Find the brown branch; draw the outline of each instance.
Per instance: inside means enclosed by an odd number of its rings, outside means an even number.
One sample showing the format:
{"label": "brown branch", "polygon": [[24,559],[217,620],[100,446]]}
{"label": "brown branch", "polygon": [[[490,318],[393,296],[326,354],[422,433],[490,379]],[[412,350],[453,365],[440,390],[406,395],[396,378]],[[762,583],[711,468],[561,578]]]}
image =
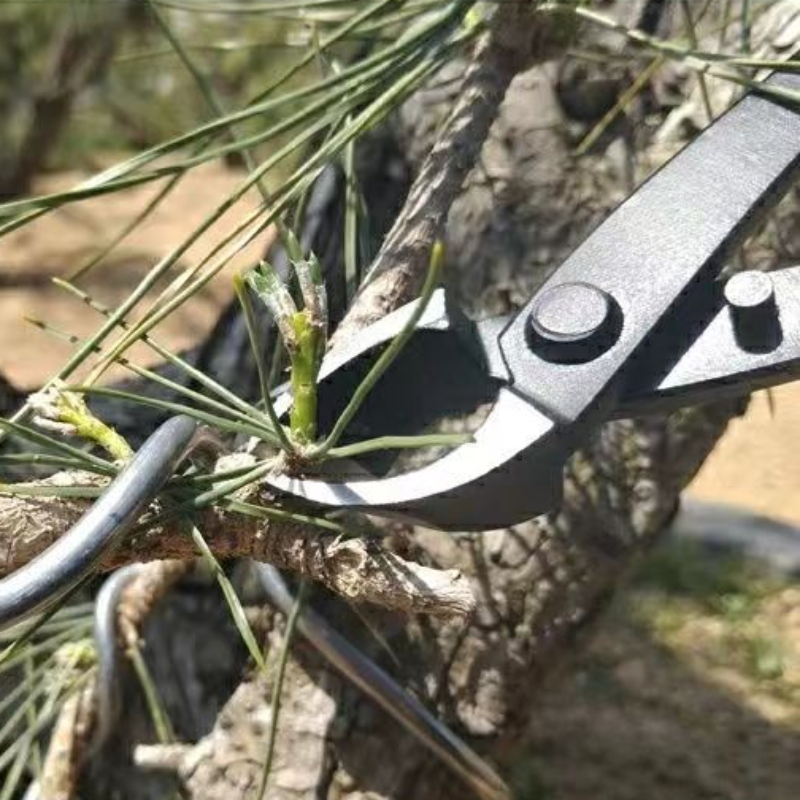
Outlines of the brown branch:
{"label": "brown branch", "polygon": [[141,631],[147,618],[152,612],[154,608],[178,581],[191,570],[194,562],[190,560],[184,561],[167,559],[150,563],[140,570],[122,592],[118,612],[119,639],[127,651],[136,647],[140,644]]}
{"label": "brown branch", "polygon": [[94,681],[68,698],[61,709],[52,733],[43,765],[38,796],[46,800],[71,800],[77,795],[77,786],[83,764],[89,748],[89,741],[95,716]]}
{"label": "brown branch", "polygon": [[403,208],[370,269],[371,279],[360,292],[353,306],[333,338],[334,343],[344,341],[362,328],[414,298],[418,294],[434,241],[441,236],[451,207],[477,160],[512,79],[521,71],[564,52],[575,32],[574,23],[568,16],[536,14],[536,0],[526,3],[502,3],[498,5],[488,31],[479,40],[464,77],[459,99],[416,177]]}
{"label": "brown branch", "polygon": [[[375,540],[348,539],[300,522],[266,520],[216,508],[206,510],[199,515],[197,522],[214,553],[221,558],[245,557],[270,563],[321,583],[354,603],[372,603],[407,613],[465,617],[474,610],[474,600],[469,582],[458,570],[441,570],[410,562],[387,550]],[[31,560],[66,531],[89,507],[91,501],[50,496],[13,496],[0,494],[0,575],[12,572]],[[167,559],[186,561],[197,557],[196,548],[180,522],[153,527],[131,538],[109,556],[102,567],[108,571],[129,563]],[[80,485],[88,479],[79,473],[61,473],[35,485]],[[270,498],[265,495],[257,499],[268,506]]]}

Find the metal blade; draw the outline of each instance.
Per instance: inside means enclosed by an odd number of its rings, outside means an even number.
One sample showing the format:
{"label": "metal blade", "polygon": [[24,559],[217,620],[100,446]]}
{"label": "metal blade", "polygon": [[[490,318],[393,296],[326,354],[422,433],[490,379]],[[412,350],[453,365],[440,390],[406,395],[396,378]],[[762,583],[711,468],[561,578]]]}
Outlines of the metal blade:
{"label": "metal blade", "polygon": [[[560,498],[563,454],[553,422],[512,391],[502,388],[492,411],[476,433],[474,442],[462,445],[427,466],[401,474],[377,479],[326,480],[314,477],[270,476],[271,486],[321,506],[355,509],[384,516],[392,516],[447,530],[483,530],[502,527],[529,519],[554,507]],[[548,443],[557,450],[559,460],[555,467],[547,452]]]}
{"label": "metal blade", "polygon": [[690,326],[684,327],[685,335],[675,337],[671,345],[659,343],[657,356],[642,361],[663,366],[639,372],[630,382],[613,416],[627,417],[656,412],[668,412],[684,406],[714,401],[791,381],[800,377],[800,266],[760,276],[771,284],[772,296],[762,314],[751,308],[751,320],[741,317],[736,307],[725,301],[723,283],[716,284],[716,296],[709,299],[717,308],[702,329],[693,333]]}
{"label": "metal blade", "polygon": [[[548,414],[568,425],[578,421],[594,424],[603,420],[618,402],[614,392],[622,388],[618,380],[641,346],[670,311],[719,270],[730,253],[762,221],[767,210],[779,200],[800,167],[800,109],[752,92],[714,123],[635,192],[568,258],[504,333],[500,342],[516,387]],[[582,285],[601,291],[618,310],[617,337],[602,354],[583,363],[559,363],[532,350],[529,325],[545,292]],[[769,79],[771,85],[800,90],[800,75],[781,74]],[[562,304],[557,310],[579,326],[583,309]]]}
{"label": "metal blade", "polygon": [[[363,409],[352,425],[365,437],[421,431],[423,418],[451,417],[487,402],[494,403],[487,417],[476,432],[474,442],[460,446],[429,465],[387,477],[363,476],[366,470],[335,462],[322,465],[318,473],[307,472],[301,476],[277,475],[267,478],[272,487],[328,508],[356,509],[450,530],[490,529],[520,522],[552,509],[561,497],[561,468],[570,448],[552,420],[512,390],[503,381],[504,366],[497,347],[498,335],[506,319],[496,318],[475,325],[453,306],[444,290],[437,290],[412,340],[370,396],[371,408]],[[362,332],[346,350],[332,353],[325,361],[320,380],[320,415],[323,426],[333,420],[383,346],[402,329],[415,304],[409,304]],[[287,410],[292,398],[284,393],[275,405],[279,414]],[[368,457],[357,466],[377,470]]]}

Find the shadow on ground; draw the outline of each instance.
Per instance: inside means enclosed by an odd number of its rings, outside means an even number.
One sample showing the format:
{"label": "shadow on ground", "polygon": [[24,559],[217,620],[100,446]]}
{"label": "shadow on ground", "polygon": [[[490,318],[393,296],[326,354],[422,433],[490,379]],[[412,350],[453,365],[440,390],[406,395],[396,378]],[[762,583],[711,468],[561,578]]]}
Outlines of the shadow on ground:
{"label": "shadow on ground", "polygon": [[567,800],[794,800],[800,791],[800,586],[765,573],[750,562],[713,554],[694,542],[667,541],[641,567],[628,590],[621,595],[580,662],[555,681],[533,715],[533,746],[520,762],[516,782],[522,799]]}

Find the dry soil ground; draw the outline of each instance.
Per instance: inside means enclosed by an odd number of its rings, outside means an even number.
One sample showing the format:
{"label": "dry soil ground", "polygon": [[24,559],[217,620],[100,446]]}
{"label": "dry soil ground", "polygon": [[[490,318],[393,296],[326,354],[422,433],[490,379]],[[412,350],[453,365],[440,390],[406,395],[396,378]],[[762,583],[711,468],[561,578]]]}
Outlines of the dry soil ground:
{"label": "dry soil ground", "polygon": [[[61,366],[70,351],[70,346],[31,326],[23,317],[35,317],[80,337],[97,330],[99,317],[50,281],[52,277],[69,277],[143,209],[160,187],[148,184],[122,193],[68,206],[8,235],[0,241],[0,369],[11,381],[25,388],[35,386]],[[78,282],[81,287],[103,302],[114,307],[129,294],[151,267],[181,244],[211,211],[239,186],[244,176],[210,164],[194,171],[182,180],[160,210],[117,248],[109,258]],[[186,347],[202,339],[231,295],[231,273],[246,265],[251,265],[266,249],[265,235],[248,246],[230,265],[199,294],[157,328],[158,337],[174,349]],[[199,263],[222,234],[233,230],[257,206],[258,196],[252,192],[225,215],[219,223],[180,257],[168,276],[156,288],[160,290],[183,270]],[[69,173],[44,178],[35,189],[40,192],[62,191],[77,184],[85,175]],[[137,361],[146,364],[159,360],[145,347],[133,351]]]}
{"label": "dry soil ground", "polygon": [[[557,680],[534,718],[535,748],[520,764],[521,797],[561,800],[712,800],[794,800],[800,796],[800,588],[765,579],[738,565],[704,558],[684,544],[666,543],[664,550],[648,561],[634,585],[621,597],[579,665]],[[80,336],[97,329],[98,318],[50,284],[51,276],[71,274],[99,244],[108,240],[152,195],[152,186],[58,212],[0,241],[0,370],[20,386],[34,387],[63,363],[69,347],[25,323],[22,315],[36,316]],[[763,395],[756,397],[744,419],[737,421],[693,485],[690,493],[699,498],[736,504],[786,522],[800,522],[800,383],[776,390],[771,407]],[[81,285],[106,302],[117,303],[155,262],[175,246],[241,179],[235,174],[210,166],[188,177],[161,211]],[[230,270],[159,330],[160,337],[177,348],[203,337],[230,292]],[[225,220],[226,230],[253,208],[258,199],[250,197]],[[81,176],[61,175],[46,180],[39,189],[50,190],[74,183]],[[251,263],[266,246],[262,239],[241,256],[235,266]],[[203,248],[195,248],[180,259],[181,269],[195,263]],[[140,350],[136,357],[147,362],[149,354]]]}

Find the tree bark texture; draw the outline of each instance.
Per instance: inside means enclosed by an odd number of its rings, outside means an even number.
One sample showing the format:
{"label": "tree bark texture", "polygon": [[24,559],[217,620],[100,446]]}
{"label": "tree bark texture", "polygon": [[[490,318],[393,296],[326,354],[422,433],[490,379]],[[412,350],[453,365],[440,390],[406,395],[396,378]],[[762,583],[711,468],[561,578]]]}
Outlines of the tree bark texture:
{"label": "tree bark texture", "polygon": [[[556,513],[510,529],[458,536],[392,526],[393,539],[407,556],[438,567],[457,569],[469,578],[479,606],[469,621],[408,617],[386,611],[369,612],[370,629],[380,630],[381,643],[342,602],[317,590],[312,604],[479,750],[508,771],[524,742],[537,697],[573,652],[635,560],[653,544],[676,509],[680,495],[742,404],[729,403],[682,411],[669,417],[609,423],[567,466],[563,507]],[[638,181],[664,157],[634,107],[617,132],[596,152],[577,160],[573,146],[592,121],[569,119],[557,96],[558,64],[552,63],[524,72],[514,80],[467,183],[450,211],[447,229],[449,283],[470,313],[494,315],[518,307],[558,264],[628,191],[632,174]],[[330,669],[304,643],[295,643],[284,690],[277,751],[267,795],[272,800],[407,798],[441,800],[466,796],[463,787],[427,753]],[[169,767],[190,797],[200,800],[254,798],[272,709],[270,677],[251,675],[241,682],[208,731],[211,703],[204,700],[202,719],[183,726],[184,737],[200,741],[169,751]],[[414,173],[418,170],[444,117],[458,95],[463,67],[455,66],[409,103],[398,118],[397,137]],[[85,788],[87,796],[100,795],[121,784],[125,798],[155,797],[152,780],[153,750],[140,749],[137,756],[143,766],[95,763],[98,778]],[[173,635],[182,636],[185,647],[203,636],[225,649],[233,634],[218,623],[209,631],[202,619],[182,619],[176,635],[155,619],[148,649],[174,648]],[[785,259],[772,231],[754,250],[762,261]],[[791,197],[775,216],[785,245],[788,234],[781,221],[796,216],[797,202]],[[178,674],[194,656],[179,650],[171,671]],[[267,635],[273,646],[281,642],[279,623]],[[209,693],[219,699],[220,678]]]}

